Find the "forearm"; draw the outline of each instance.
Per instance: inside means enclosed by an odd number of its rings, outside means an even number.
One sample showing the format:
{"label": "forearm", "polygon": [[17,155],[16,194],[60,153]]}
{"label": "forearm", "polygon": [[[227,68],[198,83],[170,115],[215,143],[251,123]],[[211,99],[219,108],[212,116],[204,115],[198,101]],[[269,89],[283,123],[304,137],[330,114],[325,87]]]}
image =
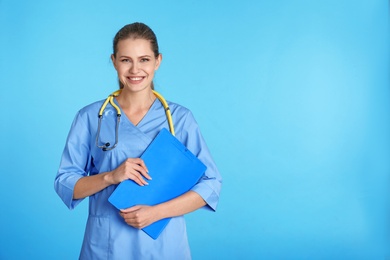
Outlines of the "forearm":
{"label": "forearm", "polygon": [[188,192],[176,198],[171,200],[164,203],[159,204],[155,206],[158,213],[160,219],[179,216],[189,213],[198,209],[206,205],[206,203],[201,196],[197,193],[193,191],[188,191]]}
{"label": "forearm", "polygon": [[148,184],[143,178],[151,179],[147,172],[147,169],[142,159],[138,158],[128,158],[117,168],[115,170],[81,178],[76,184],[74,189],[73,198],[76,199],[80,199],[94,194],[113,184],[117,184],[123,181],[128,179],[132,180],[138,184],[142,186]]}
{"label": "forearm", "polygon": [[80,179],[76,182],[74,189],[73,195],[73,199],[81,199],[87,197],[96,193],[102,190],[112,184],[109,180],[108,176],[108,172],[104,173],[98,174],[91,176],[87,176]]}

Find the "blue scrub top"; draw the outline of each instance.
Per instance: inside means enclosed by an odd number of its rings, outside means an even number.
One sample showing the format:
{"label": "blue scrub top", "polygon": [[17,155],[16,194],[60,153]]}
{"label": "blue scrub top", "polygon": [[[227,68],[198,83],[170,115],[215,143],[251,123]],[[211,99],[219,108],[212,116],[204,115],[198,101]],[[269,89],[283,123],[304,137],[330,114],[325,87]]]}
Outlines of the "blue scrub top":
{"label": "blue scrub top", "polygon": [[[128,158],[138,158],[162,128],[169,128],[166,118],[165,111],[160,101],[156,99],[145,116],[137,126],[133,125],[123,112],[120,123],[118,136],[119,140],[117,147],[109,151],[103,151],[95,145],[98,122],[97,114],[104,100],[96,102],[81,109],[77,114],[71,127],[63,153],[59,169],[55,181],[55,190],[69,209],[75,208],[82,200],[73,199],[74,186],[79,179],[86,176],[114,170]],[[154,240],[142,231],[127,225],[119,215],[117,209],[108,202],[108,198],[116,187],[116,185],[112,185],[89,197],[89,211],[83,243],[79,259],[191,259],[187,237],[185,221],[183,216],[173,218],[158,238]],[[191,189],[196,192],[208,203],[204,208],[214,211],[217,207],[222,181],[221,177],[192,114],[188,109],[172,102],[168,102],[172,115],[176,138],[179,140],[208,167],[202,179]],[[108,142],[114,144],[115,138],[116,110],[108,104],[103,116],[99,139],[100,145]]]}

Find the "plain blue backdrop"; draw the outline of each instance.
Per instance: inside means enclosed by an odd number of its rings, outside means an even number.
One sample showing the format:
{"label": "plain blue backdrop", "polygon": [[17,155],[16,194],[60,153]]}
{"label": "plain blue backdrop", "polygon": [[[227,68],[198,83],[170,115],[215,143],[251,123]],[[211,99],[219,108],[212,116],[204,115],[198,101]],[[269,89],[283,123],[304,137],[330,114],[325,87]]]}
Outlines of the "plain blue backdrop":
{"label": "plain blue backdrop", "polygon": [[224,179],[219,207],[216,213],[201,211],[186,215],[193,259],[383,259],[390,257],[390,134],[389,35],[388,0],[328,0],[180,1],[43,1],[0,0],[0,100],[1,104],[0,197],[0,259],[78,259],[87,213],[87,200],[73,211],[68,211],[54,191],[53,182],[70,125],[77,110],[90,103],[104,98],[117,87],[116,75],[110,60],[112,38],[124,24],[139,21],[149,24],[158,36],[163,62],[155,78],[156,89],[168,99],[188,107],[193,111]]}

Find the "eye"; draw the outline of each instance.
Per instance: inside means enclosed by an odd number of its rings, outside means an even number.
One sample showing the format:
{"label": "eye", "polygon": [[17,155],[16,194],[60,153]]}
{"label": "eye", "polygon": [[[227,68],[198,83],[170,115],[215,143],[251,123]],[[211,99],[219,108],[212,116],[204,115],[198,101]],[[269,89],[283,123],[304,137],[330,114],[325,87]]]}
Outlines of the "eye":
{"label": "eye", "polygon": [[121,62],[125,63],[129,63],[130,61],[130,59],[124,58],[125,59],[121,59]]}
{"label": "eye", "polygon": [[149,58],[143,58],[142,57],[141,62],[148,62],[149,60]]}

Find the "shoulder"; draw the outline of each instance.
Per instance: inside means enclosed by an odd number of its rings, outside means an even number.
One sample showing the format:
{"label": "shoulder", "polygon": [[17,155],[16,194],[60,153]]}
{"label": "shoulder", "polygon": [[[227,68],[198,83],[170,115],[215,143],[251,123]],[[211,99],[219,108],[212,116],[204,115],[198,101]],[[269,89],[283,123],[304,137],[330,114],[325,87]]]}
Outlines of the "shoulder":
{"label": "shoulder", "polygon": [[198,124],[193,114],[190,109],[177,103],[168,101],[167,102],[171,112],[172,117],[175,127],[177,134],[187,132],[197,131],[198,127]]}
{"label": "shoulder", "polygon": [[192,112],[186,107],[177,103],[171,101],[167,101],[169,108],[173,116],[174,112],[175,114],[184,115],[192,114]]}
{"label": "shoulder", "polygon": [[78,110],[78,111],[75,116],[74,120],[74,124],[81,124],[86,126],[97,123],[98,118],[98,114],[101,107],[104,102],[104,100],[101,100],[94,102],[85,106]]}
{"label": "shoulder", "polygon": [[184,106],[174,102],[168,101],[167,102],[173,118],[174,118],[177,120],[186,120],[191,119],[189,120],[194,120],[194,117],[190,109]]}
{"label": "shoulder", "polygon": [[85,106],[78,111],[78,114],[86,116],[86,115],[90,115],[92,114],[96,115],[98,114],[101,107],[104,101],[105,100],[101,100],[94,102]]}

